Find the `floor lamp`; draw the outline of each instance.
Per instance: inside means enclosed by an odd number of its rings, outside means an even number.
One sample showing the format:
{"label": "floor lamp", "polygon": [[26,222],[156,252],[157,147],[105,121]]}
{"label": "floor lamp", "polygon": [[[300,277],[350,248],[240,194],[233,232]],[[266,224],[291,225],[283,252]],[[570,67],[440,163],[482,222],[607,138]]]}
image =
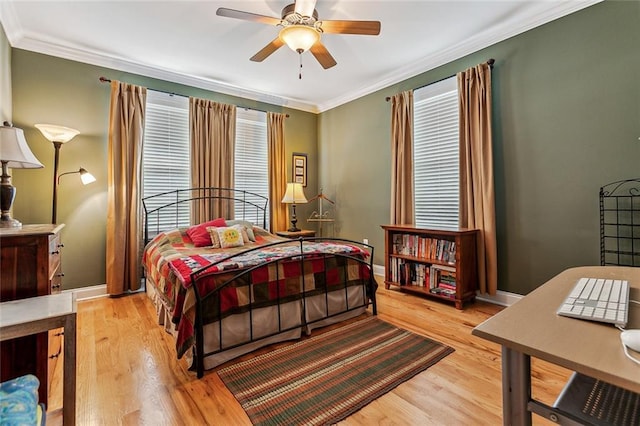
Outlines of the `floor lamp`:
{"label": "floor lamp", "polygon": [[52,217],[51,223],[55,224],[57,220],[57,194],[58,180],[59,152],[62,145],[63,144],[69,141],[79,134],[78,130],[73,129],[62,126],[47,124],[36,124],[35,127],[38,128],[45,137],[47,139],[53,143],[55,152],[54,161],[53,188]]}
{"label": "floor lamp", "polygon": [[5,122],[0,128],[0,160],[2,168],[2,174],[0,177],[0,228],[22,228],[22,223],[11,217],[11,208],[15,197],[16,189],[11,183],[11,177],[8,172],[8,168],[40,168],[44,167],[38,160],[31,151],[24,137],[23,130],[12,126],[9,122]]}
{"label": "floor lamp", "polygon": [[301,230],[295,225],[297,224],[296,209],[296,204],[307,203],[307,200],[305,196],[303,191],[303,187],[301,183],[287,183],[287,186],[285,194],[281,202],[287,204],[292,204],[291,226],[288,230],[288,232],[298,232]]}

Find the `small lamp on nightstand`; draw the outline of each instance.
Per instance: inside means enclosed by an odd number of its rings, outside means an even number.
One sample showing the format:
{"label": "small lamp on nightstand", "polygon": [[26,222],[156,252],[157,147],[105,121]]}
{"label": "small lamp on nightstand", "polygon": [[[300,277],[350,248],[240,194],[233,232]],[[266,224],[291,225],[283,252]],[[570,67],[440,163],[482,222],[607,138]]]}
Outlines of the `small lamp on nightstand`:
{"label": "small lamp on nightstand", "polygon": [[0,222],[0,228],[21,228],[22,224],[17,220],[11,217],[11,209],[16,193],[15,187],[11,183],[11,177],[8,173],[8,168],[40,168],[44,167],[33,154],[29,148],[24,136],[23,130],[18,128],[13,127],[10,123],[4,121],[4,125],[0,127],[0,160],[2,167],[2,174],[0,177],[0,207],[1,211]]}
{"label": "small lamp on nightstand", "polygon": [[301,230],[295,225],[297,224],[296,211],[296,204],[308,203],[304,194],[302,184],[300,183],[287,183],[287,186],[285,194],[281,202],[287,204],[292,204],[291,227],[287,230],[290,232],[298,232]]}

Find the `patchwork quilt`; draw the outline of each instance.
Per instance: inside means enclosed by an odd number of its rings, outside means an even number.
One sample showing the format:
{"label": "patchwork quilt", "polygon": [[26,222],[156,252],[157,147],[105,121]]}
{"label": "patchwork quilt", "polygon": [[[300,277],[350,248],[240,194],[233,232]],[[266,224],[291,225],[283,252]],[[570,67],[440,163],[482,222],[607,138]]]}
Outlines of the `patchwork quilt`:
{"label": "patchwork quilt", "polygon": [[170,310],[178,331],[176,346],[179,358],[194,344],[195,307],[197,300],[193,287],[193,281],[202,300],[203,312],[203,324],[210,324],[232,314],[247,312],[248,310],[297,300],[304,297],[354,285],[362,285],[364,280],[368,280],[370,272],[366,265],[354,259],[337,255],[341,254],[367,260],[369,254],[357,246],[332,242],[286,240],[255,227],[256,242],[233,248],[215,249],[208,247],[195,247],[184,230],[175,230],[159,234],[147,245],[142,259],[148,278],[155,286],[159,295]]}

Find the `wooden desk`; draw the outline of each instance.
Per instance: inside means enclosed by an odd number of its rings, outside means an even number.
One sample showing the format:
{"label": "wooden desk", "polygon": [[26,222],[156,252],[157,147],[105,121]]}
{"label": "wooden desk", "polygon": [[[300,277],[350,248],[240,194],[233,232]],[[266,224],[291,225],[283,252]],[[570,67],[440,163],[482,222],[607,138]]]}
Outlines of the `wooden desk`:
{"label": "wooden desk", "polygon": [[[574,267],[561,273],[519,301],[474,328],[472,334],[502,345],[503,420],[505,425],[531,425],[531,411],[551,417],[552,413],[546,405],[531,399],[530,357],[535,357],[640,394],[640,367],[625,356],[621,345],[620,332],[613,325],[564,317],[556,314],[558,308],[580,277],[589,277],[629,280],[631,300],[640,300],[640,268],[609,266],[601,267]],[[627,329],[640,329],[640,306],[630,302]]]}
{"label": "wooden desk", "polygon": [[[57,328],[64,327],[63,406],[63,424],[74,426],[76,417],[75,411],[76,395],[75,396],[76,380],[76,302],[72,293],[61,293],[53,295],[41,296],[0,303],[0,341],[11,339],[34,334]],[[46,386],[46,382],[39,385]]]}

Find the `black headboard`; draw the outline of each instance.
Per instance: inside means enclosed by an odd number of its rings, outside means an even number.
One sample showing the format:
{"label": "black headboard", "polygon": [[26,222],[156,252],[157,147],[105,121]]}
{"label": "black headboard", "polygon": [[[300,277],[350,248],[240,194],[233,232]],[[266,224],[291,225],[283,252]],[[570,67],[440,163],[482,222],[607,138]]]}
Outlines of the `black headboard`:
{"label": "black headboard", "polygon": [[241,217],[225,218],[247,220],[267,230],[266,217],[268,198],[252,192],[227,188],[209,187],[207,188],[195,188],[181,189],[164,192],[145,197],[142,200],[144,211],[144,236],[145,244],[149,242],[150,237],[162,231],[188,225],[181,222],[181,217],[187,217],[194,201],[206,199],[217,200],[227,200],[234,203],[235,209]]}

